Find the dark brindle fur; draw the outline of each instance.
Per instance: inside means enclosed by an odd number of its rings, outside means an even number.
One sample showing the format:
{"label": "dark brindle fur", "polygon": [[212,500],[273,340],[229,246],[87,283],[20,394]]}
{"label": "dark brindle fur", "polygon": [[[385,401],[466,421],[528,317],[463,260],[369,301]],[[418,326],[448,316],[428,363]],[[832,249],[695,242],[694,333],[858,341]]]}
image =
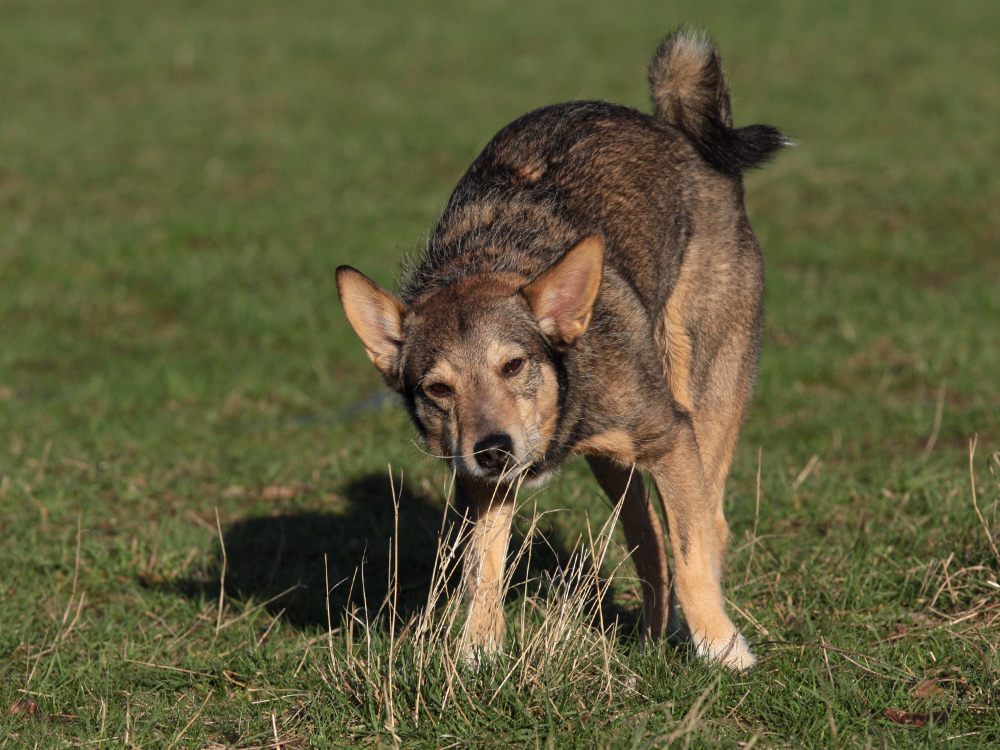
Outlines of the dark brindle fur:
{"label": "dark brindle fur", "polygon": [[[724,611],[721,580],[728,531],[722,508],[723,488],[756,368],[762,319],[763,266],[760,251],[744,211],[741,172],[763,162],[787,142],[777,130],[763,125],[733,129],[728,90],[715,46],[691,33],[677,33],[661,43],[650,66],[654,117],[606,102],[575,102],[542,108],[519,118],[496,135],[457,185],[419,265],[404,280],[399,299],[347,266],[338,269],[338,286],[348,318],[389,385],[402,394],[413,420],[433,451],[449,462],[457,477],[458,501],[468,523],[466,644],[468,649],[499,649],[504,629],[501,610],[503,570],[514,493],[510,487],[547,475],[571,454],[584,454],[610,499],[622,502],[621,518],[643,588],[643,636],[684,635],[672,601],[675,591],[698,652],[736,668],[752,666],[754,657]],[[641,472],[649,471],[661,499],[675,554],[677,578],[671,581],[659,517],[649,502]]]}

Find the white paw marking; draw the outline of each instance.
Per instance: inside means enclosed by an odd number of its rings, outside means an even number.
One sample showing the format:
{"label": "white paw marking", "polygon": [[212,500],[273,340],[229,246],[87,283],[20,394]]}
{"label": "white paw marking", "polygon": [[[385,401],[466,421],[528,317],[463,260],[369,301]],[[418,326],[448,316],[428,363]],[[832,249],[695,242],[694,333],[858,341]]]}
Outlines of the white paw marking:
{"label": "white paw marking", "polygon": [[720,663],[736,671],[742,671],[753,667],[756,661],[745,638],[735,630],[732,636],[729,640],[718,639],[711,643],[703,640],[698,643],[697,652],[701,657],[711,661]]}

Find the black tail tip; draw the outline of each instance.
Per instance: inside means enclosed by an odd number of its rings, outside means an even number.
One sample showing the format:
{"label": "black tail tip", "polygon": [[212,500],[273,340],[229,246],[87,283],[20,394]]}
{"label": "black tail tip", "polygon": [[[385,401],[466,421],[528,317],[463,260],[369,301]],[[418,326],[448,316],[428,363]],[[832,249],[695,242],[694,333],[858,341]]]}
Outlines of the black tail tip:
{"label": "black tail tip", "polygon": [[762,124],[754,124],[731,131],[737,142],[727,156],[729,171],[739,174],[746,170],[762,166],[773,158],[781,149],[795,144],[791,139],[775,127]]}

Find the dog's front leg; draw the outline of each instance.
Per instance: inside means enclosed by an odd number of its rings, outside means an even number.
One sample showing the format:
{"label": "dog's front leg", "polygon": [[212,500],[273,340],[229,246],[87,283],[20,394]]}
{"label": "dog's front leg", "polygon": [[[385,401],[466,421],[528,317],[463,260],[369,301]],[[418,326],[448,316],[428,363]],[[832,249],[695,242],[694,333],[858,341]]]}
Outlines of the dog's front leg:
{"label": "dog's front leg", "polygon": [[457,482],[458,508],[463,517],[462,533],[465,540],[463,576],[467,616],[462,638],[462,649],[467,659],[474,660],[483,655],[501,650],[505,631],[503,603],[506,588],[505,565],[513,508],[513,491],[504,486],[484,484],[460,477]]}
{"label": "dog's front leg", "polygon": [[737,669],[750,668],[755,661],[747,643],[726,614],[721,584],[725,553],[725,541],[717,530],[715,510],[708,496],[704,472],[691,420],[679,416],[672,427],[666,450],[650,469],[664,508],[675,559],[676,575],[676,592],[699,655]]}

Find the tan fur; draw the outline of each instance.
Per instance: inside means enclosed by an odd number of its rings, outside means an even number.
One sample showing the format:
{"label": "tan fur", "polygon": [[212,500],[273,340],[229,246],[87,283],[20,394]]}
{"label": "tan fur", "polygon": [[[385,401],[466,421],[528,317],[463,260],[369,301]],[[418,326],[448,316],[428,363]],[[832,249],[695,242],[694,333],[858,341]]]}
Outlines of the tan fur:
{"label": "tan fur", "polygon": [[676,291],[667,304],[661,326],[656,330],[659,335],[657,343],[661,350],[665,377],[676,400],[689,412],[693,411],[693,402],[688,385],[692,354],[692,345],[689,332],[684,328],[683,305],[682,294]]}
{"label": "tan fur", "polygon": [[526,165],[519,170],[519,174],[527,184],[532,184],[538,182],[544,175],[547,170],[547,165],[539,163],[532,165]]}
{"label": "tan fur", "polygon": [[543,371],[544,382],[537,403],[537,413],[540,418],[540,431],[544,445],[548,445],[553,438],[559,417],[558,408],[558,385],[556,375],[551,368],[546,367]]}
{"label": "tan fur", "polygon": [[574,448],[574,453],[589,456],[607,456],[625,465],[631,465],[635,461],[634,438],[627,432],[623,430],[609,430],[586,439],[577,444]]}
{"label": "tan fur", "polygon": [[684,101],[692,101],[703,96],[699,86],[702,73],[704,55],[703,46],[692,40],[678,46],[672,59],[669,72],[672,94],[676,99]]}

